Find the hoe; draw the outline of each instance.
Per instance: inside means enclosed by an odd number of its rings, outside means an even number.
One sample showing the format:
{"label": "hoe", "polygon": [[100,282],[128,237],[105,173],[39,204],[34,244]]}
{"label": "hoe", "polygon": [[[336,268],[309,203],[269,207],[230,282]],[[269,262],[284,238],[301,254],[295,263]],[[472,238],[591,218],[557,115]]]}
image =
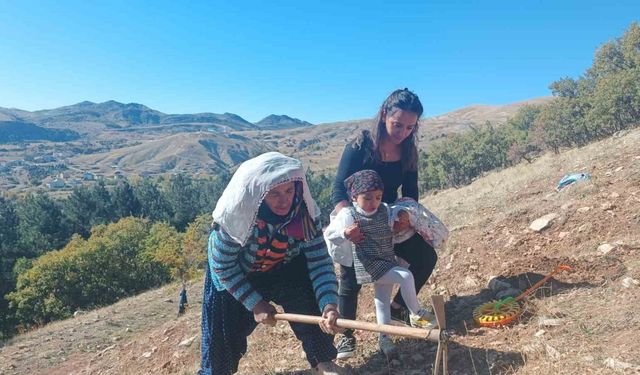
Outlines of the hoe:
{"label": "hoe", "polygon": [[[442,296],[438,295],[433,295],[431,299],[439,328],[430,330],[410,327],[403,327],[391,325],[381,325],[375,323],[344,319],[338,319],[336,325],[341,328],[361,330],[400,336],[426,340],[438,343],[435,361],[433,365],[433,374],[439,374],[441,368],[444,375],[448,374],[448,343],[450,335],[446,330],[446,325],[444,300]],[[322,318],[317,316],[285,313],[276,313],[274,316],[275,320],[311,324],[319,324]]]}

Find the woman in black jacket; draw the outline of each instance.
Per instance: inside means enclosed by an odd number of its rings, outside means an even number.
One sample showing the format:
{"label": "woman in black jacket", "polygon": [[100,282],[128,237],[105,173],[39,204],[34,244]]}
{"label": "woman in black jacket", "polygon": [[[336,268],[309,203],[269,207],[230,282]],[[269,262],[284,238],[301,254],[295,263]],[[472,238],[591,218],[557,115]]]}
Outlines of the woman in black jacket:
{"label": "woman in black jacket", "polygon": [[[385,188],[382,200],[387,203],[393,203],[398,197],[398,188],[401,188],[402,197],[409,197],[418,201],[418,175],[417,166],[418,160],[417,141],[418,121],[423,112],[423,107],[417,95],[405,88],[391,93],[382,104],[379,110],[372,131],[364,131],[353,141],[346,145],[341,158],[333,188],[332,199],[336,212],[350,204],[344,181],[348,177],[359,170],[370,169],[375,170],[382,178]],[[415,281],[416,293],[424,285],[434,269],[437,259],[436,251],[417,234],[409,239],[394,246],[394,253],[408,262]],[[340,272],[338,298],[338,309],[342,316],[349,319],[356,319],[357,299],[360,288],[356,281],[353,265],[340,264]],[[337,344],[338,358],[349,358],[355,354],[356,340],[352,331],[347,330]],[[407,323],[409,315],[401,295],[397,293],[392,302],[391,318]],[[348,237],[352,242],[357,243],[363,240],[363,234],[357,229]]]}

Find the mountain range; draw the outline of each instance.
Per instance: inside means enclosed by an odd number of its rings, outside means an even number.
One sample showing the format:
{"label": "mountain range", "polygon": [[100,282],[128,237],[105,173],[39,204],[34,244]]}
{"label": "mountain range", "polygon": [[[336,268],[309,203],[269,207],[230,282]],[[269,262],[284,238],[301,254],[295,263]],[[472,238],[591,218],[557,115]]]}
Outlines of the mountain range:
{"label": "mountain range", "polygon": [[130,103],[126,104],[111,100],[103,103],[95,103],[88,101],[53,109],[41,110],[31,112],[18,109],[0,107],[0,121],[9,121],[31,123],[45,127],[50,127],[75,130],[81,133],[90,133],[97,130],[104,129],[131,131],[140,131],[151,130],[160,131],[193,130],[210,129],[226,131],[235,131],[290,128],[301,126],[310,126],[310,123],[284,115],[270,115],[254,124],[233,113],[216,114],[212,113],[180,114],[166,114],[137,103]]}
{"label": "mountain range", "polygon": [[[95,103],[85,101],[77,104],[48,110],[28,111],[0,107],[0,131],[5,135],[11,133],[12,137],[0,139],[0,143],[49,141],[64,142],[62,146],[49,145],[45,142],[37,146],[37,152],[17,149],[0,154],[0,161],[24,159],[29,153],[31,157],[56,152],[69,169],[79,171],[91,171],[108,177],[119,171],[125,174],[154,174],[183,172],[192,174],[230,171],[243,161],[264,152],[274,150],[300,159],[304,165],[316,171],[335,170],[345,144],[363,129],[371,127],[372,119],[363,119],[313,125],[308,122],[284,115],[271,115],[254,124],[232,113],[166,114],[137,103],[124,104],[114,101]],[[452,112],[421,119],[418,139],[420,149],[427,151],[431,143],[451,133],[461,133],[490,121],[495,127],[503,124],[521,108],[526,105],[547,103],[551,98],[546,97],[503,105],[471,105]]]}

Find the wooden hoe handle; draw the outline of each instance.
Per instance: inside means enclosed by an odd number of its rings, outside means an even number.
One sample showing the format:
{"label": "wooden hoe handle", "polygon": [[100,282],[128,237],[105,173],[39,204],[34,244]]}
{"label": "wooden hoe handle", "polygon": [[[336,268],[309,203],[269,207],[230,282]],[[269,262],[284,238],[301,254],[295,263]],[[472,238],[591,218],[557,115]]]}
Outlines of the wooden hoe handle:
{"label": "wooden hoe handle", "polygon": [[[437,342],[439,341],[440,333],[440,329],[431,329],[431,330],[409,327],[404,327],[389,325],[382,325],[374,323],[338,318],[335,326],[341,328],[362,330],[401,336]],[[277,320],[308,324],[318,324],[322,321],[322,317],[318,316],[286,313],[277,313],[272,316]]]}

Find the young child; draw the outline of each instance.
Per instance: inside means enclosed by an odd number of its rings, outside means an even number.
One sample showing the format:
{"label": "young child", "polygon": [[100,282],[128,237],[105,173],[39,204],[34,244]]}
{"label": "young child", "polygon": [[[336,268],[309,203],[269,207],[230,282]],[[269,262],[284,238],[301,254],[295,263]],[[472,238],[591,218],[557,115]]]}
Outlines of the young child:
{"label": "young child", "polygon": [[[399,266],[393,251],[393,230],[410,224],[406,212],[399,215],[400,220],[394,223],[389,207],[382,200],[384,185],[378,173],[372,170],[363,170],[353,174],[344,181],[353,204],[340,210],[326,229],[324,235],[330,246],[342,246],[344,241],[356,239],[355,252],[353,260],[357,280],[359,284],[374,282],[376,314],[377,324],[390,324],[390,303],[393,286],[399,283],[402,296],[410,313],[411,326],[430,329],[435,327],[433,316],[420,306],[416,294],[414,279],[412,273],[406,268]],[[382,333],[379,338],[380,349],[388,356],[395,353],[393,342]],[[364,237],[363,241],[353,238],[358,229]]]}

